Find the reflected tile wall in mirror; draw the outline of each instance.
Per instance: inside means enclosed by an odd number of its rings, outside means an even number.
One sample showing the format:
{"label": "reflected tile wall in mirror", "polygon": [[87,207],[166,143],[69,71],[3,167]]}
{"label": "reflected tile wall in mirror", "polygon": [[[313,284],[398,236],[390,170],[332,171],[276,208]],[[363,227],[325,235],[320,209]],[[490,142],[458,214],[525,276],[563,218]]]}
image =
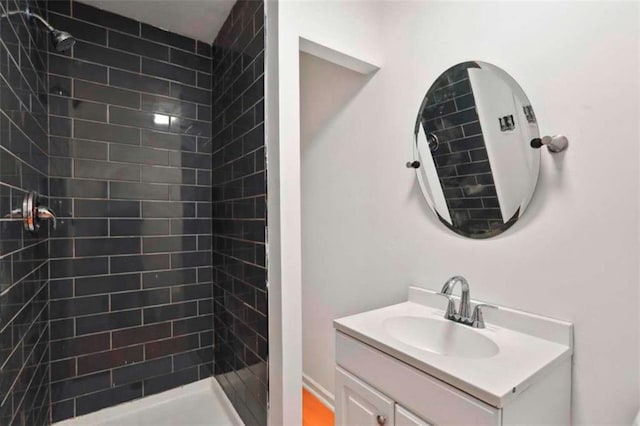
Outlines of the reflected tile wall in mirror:
{"label": "reflected tile wall in mirror", "polygon": [[494,233],[494,228],[503,226],[504,222],[499,206],[493,177],[486,147],[476,108],[476,104],[467,68],[471,67],[480,68],[475,63],[466,62],[449,70],[446,76],[441,76],[430,91],[431,99],[421,113],[422,123],[425,134],[433,134],[438,137],[439,144],[436,151],[432,152],[433,159],[451,218],[453,227],[466,235],[489,234]]}

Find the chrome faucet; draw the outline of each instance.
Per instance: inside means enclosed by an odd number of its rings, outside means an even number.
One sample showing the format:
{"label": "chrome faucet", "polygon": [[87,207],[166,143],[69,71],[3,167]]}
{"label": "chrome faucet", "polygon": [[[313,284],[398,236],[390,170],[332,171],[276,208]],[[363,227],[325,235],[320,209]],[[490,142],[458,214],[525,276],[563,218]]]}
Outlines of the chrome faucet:
{"label": "chrome faucet", "polygon": [[[446,281],[440,293],[436,294],[447,298],[448,302],[447,308],[445,314],[445,318],[447,319],[477,328],[486,328],[482,314],[481,308],[490,308],[497,309],[497,307],[489,304],[477,304],[471,315],[470,314],[471,309],[470,304],[470,290],[468,282],[463,276],[454,276]],[[456,310],[454,301],[451,296],[454,288],[459,282],[461,286],[461,297],[458,310]]]}
{"label": "chrome faucet", "polygon": [[457,283],[460,283],[461,287],[461,297],[458,311],[453,313],[455,316],[456,314],[461,318],[468,318],[470,309],[469,298],[470,291],[468,281],[464,277],[460,276],[455,276],[446,281],[446,282],[442,288],[441,293],[442,295],[451,296],[454,288]]}

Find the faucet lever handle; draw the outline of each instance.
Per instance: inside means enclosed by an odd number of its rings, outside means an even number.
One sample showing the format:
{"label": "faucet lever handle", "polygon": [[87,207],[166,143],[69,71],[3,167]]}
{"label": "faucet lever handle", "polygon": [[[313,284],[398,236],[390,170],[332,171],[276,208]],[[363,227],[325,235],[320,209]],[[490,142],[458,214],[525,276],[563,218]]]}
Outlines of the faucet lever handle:
{"label": "faucet lever handle", "polygon": [[482,308],[499,309],[497,306],[485,303],[481,303],[476,305],[473,311],[471,320],[472,322],[472,327],[477,328],[485,328],[485,324],[482,311]]}
{"label": "faucet lever handle", "polygon": [[57,218],[55,214],[48,207],[40,206],[38,207],[37,208],[37,217],[40,219],[48,219],[52,220],[52,226],[53,230],[55,230],[57,226]]}
{"label": "faucet lever handle", "polygon": [[450,295],[444,293],[438,292],[440,293],[435,293],[436,295],[444,297],[448,300],[447,308],[445,314],[445,318],[450,319],[451,319],[457,316],[457,312],[455,307],[455,303],[453,299]]}

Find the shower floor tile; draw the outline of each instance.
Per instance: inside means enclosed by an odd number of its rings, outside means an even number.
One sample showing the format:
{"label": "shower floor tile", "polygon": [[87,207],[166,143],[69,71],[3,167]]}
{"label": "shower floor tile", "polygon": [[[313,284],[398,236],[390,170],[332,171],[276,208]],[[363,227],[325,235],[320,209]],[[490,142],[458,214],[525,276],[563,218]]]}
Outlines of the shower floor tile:
{"label": "shower floor tile", "polygon": [[111,407],[82,416],[56,423],[55,426],[164,426],[244,426],[242,422],[216,380],[209,378],[184,386],[137,400]]}

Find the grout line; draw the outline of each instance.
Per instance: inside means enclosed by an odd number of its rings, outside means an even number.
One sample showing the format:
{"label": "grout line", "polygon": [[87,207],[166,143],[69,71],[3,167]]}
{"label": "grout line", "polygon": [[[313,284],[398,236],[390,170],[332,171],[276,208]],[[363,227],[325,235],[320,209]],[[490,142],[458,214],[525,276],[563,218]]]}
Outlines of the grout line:
{"label": "grout line", "polygon": [[[12,396],[12,391],[21,375],[27,367],[27,365],[23,363],[15,379],[8,388],[9,390],[2,401],[1,405],[4,405],[9,397]],[[30,354],[23,359],[27,360],[30,358],[37,348],[39,344],[35,344],[32,349],[29,353]],[[44,335],[48,331],[48,327],[44,327],[44,329],[38,338],[38,342],[40,342]],[[40,365],[42,362],[48,350],[45,349],[39,359],[37,364]],[[23,397],[22,401],[26,397],[27,391],[25,391]],[[30,388],[27,385],[26,389]],[[30,380],[29,385],[32,384]],[[31,379],[33,381],[33,375]],[[16,412],[16,417],[18,414]]]}
{"label": "grout line", "polygon": [[[4,370],[4,368],[11,357],[20,347],[20,345],[24,342],[26,337],[29,333],[38,323],[44,321],[37,321],[41,315],[47,307],[46,302],[39,312],[34,317],[31,324],[28,329],[22,335],[20,339],[14,346],[11,352],[4,358],[4,362],[0,365]],[[27,357],[23,359],[29,359]],[[30,300],[28,304],[32,301]],[[46,332],[46,326],[45,329]]]}
{"label": "grout line", "polygon": [[[42,243],[48,242],[48,239],[43,239],[36,242],[20,248],[8,253],[3,254],[0,258],[0,260],[4,260],[8,257],[23,251],[34,247]],[[24,279],[24,277],[22,279],[12,284],[0,293],[0,297],[6,294],[7,290],[11,288],[11,287]],[[28,274],[25,277],[28,276],[39,268],[36,268]],[[42,259],[42,263],[48,260],[50,259]],[[10,221],[16,221],[21,219],[13,219]]]}
{"label": "grout line", "polygon": [[[35,410],[36,404],[41,397],[40,392],[48,392],[48,386],[43,386],[44,382],[48,379],[49,372],[49,368],[48,363],[44,363],[41,361],[45,358],[43,357],[38,364],[38,366],[34,372],[34,376],[42,366],[45,366],[45,372],[48,374],[43,374],[39,384],[36,384],[35,387],[38,391],[34,397],[27,411],[27,412],[31,412]],[[28,390],[33,382],[33,378],[27,387]],[[44,408],[44,401],[43,405],[38,407],[37,408]],[[20,405],[21,406],[23,402],[21,402]]]}
{"label": "grout line", "polygon": [[[113,48],[90,42],[81,39],[81,42],[94,47],[99,48],[116,51],[118,53],[125,53],[140,59],[138,71],[109,64],[97,62],[90,59],[80,58],[75,56],[75,51],[73,56],[69,56],[52,52],[48,52],[48,55],[68,60],[74,62],[74,61],[86,63],[99,66],[107,70],[112,69],[142,76],[145,76],[168,82],[175,83],[204,91],[208,91],[207,90],[197,86],[197,76],[194,75],[196,81],[195,85],[190,83],[157,75],[147,73],[142,71],[142,58],[159,62],[165,65],[168,65],[176,67],[186,71],[190,71],[195,73],[199,71],[197,68],[190,68],[176,64],[162,61],[123,51]],[[207,72],[200,71],[204,74]]]}
{"label": "grout line", "polygon": [[[211,103],[204,104],[200,102],[181,98],[162,93],[131,89],[130,87],[124,87],[116,85],[110,81],[111,72],[107,72],[107,81],[106,83],[99,81],[89,80],[81,77],[58,74],[53,72],[49,72],[48,75],[61,78],[72,79],[84,82],[124,91],[134,92],[142,95],[157,96],[176,100],[187,103],[204,106],[211,106]],[[164,82],[182,84],[173,80],[169,80],[145,74],[138,73],[139,76],[152,78]],[[113,67],[94,63],[90,63],[93,65],[97,65],[109,71],[110,69],[120,71],[120,69]],[[185,85],[183,85],[203,91],[211,92],[211,89],[205,89],[200,87]],[[137,73],[125,70],[121,70],[131,74],[135,74]],[[75,59],[64,56],[62,58],[73,60]],[[89,62],[87,61],[76,60],[80,62]]]}
{"label": "grout line", "polygon": [[195,41],[195,50],[192,52],[188,50],[148,38],[144,38],[142,35],[141,26],[142,22],[113,12],[109,12],[99,8],[95,8],[103,12],[107,12],[113,14],[129,19],[138,23],[140,27],[138,35],[123,31],[79,18],[73,15],[73,12],[69,15],[53,11],[48,12],[65,18],[70,19],[94,26],[107,30],[107,46],[100,45],[100,46],[112,48],[108,43],[108,32],[113,32],[141,40],[146,41],[172,49],[172,48],[183,52],[188,53],[207,59],[213,59],[211,58],[197,53],[197,42],[199,41],[205,44],[209,44],[206,41],[199,40],[154,26],[150,24],[145,24],[151,27],[166,32],[177,35],[177,36]]}
{"label": "grout line", "polygon": [[[48,154],[41,148],[39,144],[34,141],[30,136],[25,133],[21,126],[16,123],[3,109],[2,113],[10,123],[14,125],[24,136],[28,140],[39,149],[44,155]],[[34,122],[48,137],[48,130],[42,128],[39,122],[34,117]],[[12,88],[11,89],[16,99],[21,105],[25,106],[20,97],[16,95]],[[0,75],[0,79],[8,86],[9,84],[4,77]],[[27,111],[32,116],[33,118],[33,114],[31,111]]]}
{"label": "grout line", "polygon": [[[103,121],[84,118],[75,117],[67,115],[63,115],[49,114],[53,117],[65,119],[70,121],[75,120],[83,122],[106,125],[116,127],[123,127],[140,130],[148,130],[160,133],[181,136],[189,136],[210,138],[210,136],[193,135],[186,133],[171,132],[148,127],[137,126],[126,124],[115,123],[108,121]],[[106,106],[150,114],[154,114],[155,112],[138,110],[118,106],[109,104],[100,104]],[[208,123],[208,121],[199,120],[178,116],[177,117],[201,123]],[[87,140],[109,143],[117,143],[119,142],[95,139],[82,139]],[[141,146],[143,145],[120,142],[119,144],[135,146]],[[52,135],[55,137],[65,137],[58,135]],[[90,103],[97,103],[92,101],[86,101]],[[110,118],[108,112],[106,118]],[[107,107],[107,111],[111,109]],[[72,134],[71,137],[75,139]]]}
{"label": "grout line", "polygon": [[[13,56],[5,41],[0,39],[0,45],[6,50],[8,54],[7,56],[11,58],[15,64],[18,70],[22,70],[21,63],[21,56],[28,58],[31,69],[36,70],[36,67],[31,60],[29,54],[24,47],[23,42],[22,44],[18,33],[9,18],[7,21],[12,30],[13,34],[18,41],[18,44],[14,44],[18,47],[18,49],[24,53],[24,55],[20,55],[16,60]],[[36,94],[37,90],[33,89],[26,78],[25,78],[23,73],[21,72],[21,76],[27,83],[32,92]],[[31,35],[31,31],[27,31],[30,43],[36,45],[35,41]],[[45,88],[46,86],[46,82],[40,79],[37,72],[35,72],[36,78]],[[28,29],[28,24],[27,26],[21,18],[24,27]],[[48,51],[42,52],[47,56]],[[42,59],[40,54],[38,54],[38,58]],[[38,53],[42,50],[37,49]]]}

